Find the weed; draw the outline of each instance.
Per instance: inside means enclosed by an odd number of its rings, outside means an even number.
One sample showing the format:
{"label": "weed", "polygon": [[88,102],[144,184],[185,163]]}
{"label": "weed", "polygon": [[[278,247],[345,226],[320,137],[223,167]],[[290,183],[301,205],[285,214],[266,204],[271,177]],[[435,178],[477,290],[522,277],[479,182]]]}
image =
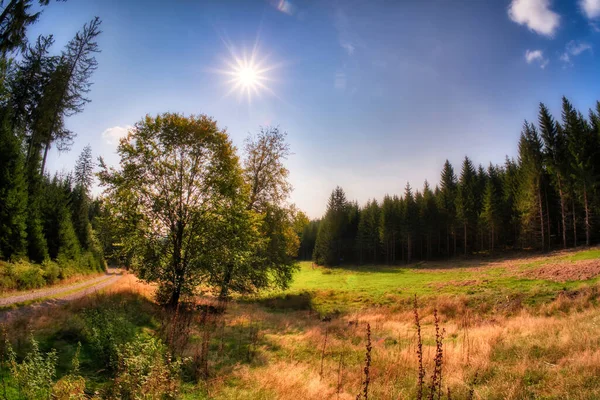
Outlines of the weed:
{"label": "weed", "polygon": [[417,348],[418,368],[418,372],[417,391],[416,396],[417,400],[422,400],[425,371],[423,365],[423,354],[422,341],[420,320],[418,310],[417,296],[415,294],[414,301],[414,306],[413,310],[414,314],[415,324],[417,331]]}
{"label": "weed", "polygon": [[366,400],[368,400],[368,392],[370,381],[371,352],[372,351],[371,334],[371,328],[369,323],[367,323],[366,332],[367,336],[367,340],[365,358],[365,362],[363,370],[364,374],[364,379],[362,383],[362,393],[357,395],[356,399],[359,400],[362,396]]}
{"label": "weed", "polygon": [[9,342],[5,343],[11,373],[17,384],[19,392],[26,398],[37,399],[50,399],[52,394],[53,380],[56,374],[57,354],[55,350],[50,351],[44,356],[39,348],[39,344],[31,334],[30,340],[32,349],[21,362],[18,362],[17,357]]}

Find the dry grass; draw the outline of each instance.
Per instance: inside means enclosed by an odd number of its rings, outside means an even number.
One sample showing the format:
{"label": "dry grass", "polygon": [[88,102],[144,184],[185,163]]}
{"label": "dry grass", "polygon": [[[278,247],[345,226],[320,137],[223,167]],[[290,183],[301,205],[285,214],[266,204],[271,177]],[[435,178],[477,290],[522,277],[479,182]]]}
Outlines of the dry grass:
{"label": "dry grass", "polygon": [[[415,399],[418,376],[417,339],[413,316],[405,312],[399,313],[386,309],[365,311],[328,322],[322,322],[305,312],[295,312],[291,314],[273,314],[251,305],[237,305],[230,309],[226,319],[230,327],[250,320],[264,324],[266,340],[260,348],[262,363],[243,365],[232,371],[228,377],[214,382],[210,392],[216,399],[237,398],[317,399],[336,398],[339,380],[343,382],[339,399],[351,399],[361,392],[364,380],[365,326],[370,323],[372,342],[369,391],[370,399]],[[476,373],[478,377],[474,389],[474,399],[566,398],[587,399],[600,398],[600,330],[600,311],[589,303],[581,309],[582,298],[561,297],[535,313],[523,310],[514,315],[500,316],[485,320],[461,316],[449,318],[440,306],[441,325],[445,330],[443,345],[443,393],[450,389],[454,400],[467,398]],[[436,334],[430,306],[420,310],[423,341],[423,359],[427,385],[435,366]],[[343,377],[339,377],[339,358],[344,353]],[[323,358],[321,345],[327,332],[327,352]],[[234,387],[223,383],[232,379],[237,383]],[[570,311],[567,315],[559,311],[566,308]],[[351,322],[358,319],[358,328]],[[321,361],[324,367],[321,379]]]}
{"label": "dry grass", "polygon": [[[367,309],[362,308],[324,320],[311,310],[278,308],[276,312],[259,303],[232,302],[224,315],[193,319],[182,346],[182,353],[196,359],[200,382],[185,387],[188,398],[233,399],[355,399],[365,388],[365,369],[366,329],[370,327],[368,399],[412,399],[416,398],[419,376],[418,339],[412,300],[406,304],[395,304]],[[523,306],[518,296],[479,302],[476,297],[462,294],[429,296],[419,299],[419,307],[424,379],[423,398],[430,398],[430,388],[436,386],[443,400],[449,391],[455,399],[486,399],[591,399],[600,398],[600,311],[597,305],[598,285],[591,284],[576,290],[566,290],[556,293],[553,299],[534,306]],[[140,282],[132,275],[128,275],[104,292],[52,310],[42,310],[31,318],[8,327],[12,334],[26,337],[29,330],[42,331],[58,326],[68,326],[72,313],[83,308],[92,308],[102,297],[117,294],[126,302],[130,293],[149,299],[153,298],[155,287]],[[214,303],[204,298],[192,303],[199,313],[206,313]],[[163,321],[171,321],[154,308],[146,308]],[[439,326],[436,334],[434,310],[438,310]],[[172,323],[175,328],[186,324],[182,317],[179,325]]]}

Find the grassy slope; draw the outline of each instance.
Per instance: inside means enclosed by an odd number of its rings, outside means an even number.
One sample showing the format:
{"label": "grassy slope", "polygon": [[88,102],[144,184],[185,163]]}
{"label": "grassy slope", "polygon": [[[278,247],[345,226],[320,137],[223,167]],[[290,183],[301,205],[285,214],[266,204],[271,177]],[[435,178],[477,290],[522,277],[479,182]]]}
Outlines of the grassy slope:
{"label": "grassy slope", "polygon": [[319,312],[350,311],[358,307],[367,307],[375,305],[392,305],[399,300],[414,296],[425,297],[444,295],[472,295],[477,298],[484,298],[490,301],[518,294],[526,304],[532,305],[553,299],[560,290],[572,290],[598,282],[598,277],[585,282],[577,281],[557,282],[538,279],[531,279],[519,276],[519,272],[539,267],[546,264],[560,262],[572,262],[600,258],[600,248],[567,254],[560,254],[531,261],[525,259],[481,261],[463,261],[415,264],[405,267],[377,266],[356,266],[341,268],[313,268],[311,262],[302,262],[289,289],[285,291],[263,294],[262,298],[308,293],[312,298],[313,305]]}

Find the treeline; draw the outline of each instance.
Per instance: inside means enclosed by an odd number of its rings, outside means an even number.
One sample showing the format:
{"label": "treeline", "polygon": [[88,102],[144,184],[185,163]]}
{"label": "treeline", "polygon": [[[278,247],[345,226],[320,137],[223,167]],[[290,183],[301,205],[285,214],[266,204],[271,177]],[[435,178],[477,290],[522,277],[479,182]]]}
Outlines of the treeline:
{"label": "treeline", "polygon": [[[38,19],[41,14],[31,12],[32,2],[14,0],[5,5],[0,18],[0,259],[13,261],[24,260],[40,263],[55,271],[56,264],[49,264],[50,260],[58,261],[60,266],[69,265],[71,269],[101,270],[104,266],[101,247],[97,242],[92,227],[94,205],[90,193],[93,177],[92,149],[86,147],[78,160],[74,172],[50,177],[45,170],[48,153],[52,146],[63,152],[71,148],[75,134],[66,127],[65,121],[68,117],[81,112],[89,101],[87,97],[91,84],[91,77],[98,64],[94,55],[99,51],[96,40],[100,32],[100,20],[96,17],[84,26],[60,53],[52,54],[54,41],[52,35],[39,37],[32,43],[28,43],[25,35],[27,27]],[[24,274],[36,275],[32,287],[44,284],[40,280],[47,276],[55,276],[55,272],[27,270]],[[18,278],[10,268],[2,274],[4,287],[14,286]],[[49,1],[39,1],[43,8]]]}
{"label": "treeline", "polygon": [[525,120],[519,141],[517,159],[506,157],[504,165],[477,166],[466,156],[457,174],[448,160],[444,164],[439,185],[433,188],[426,181],[422,190],[415,190],[408,183],[402,196],[385,196],[383,201],[370,200],[362,207],[346,198],[344,191],[338,187],[331,194],[324,217],[305,226],[299,255],[322,265],[334,265],[342,263],[381,263],[394,264],[482,252],[491,253],[513,249],[533,248],[545,251],[551,249],[590,245],[599,239],[597,216],[600,209],[598,190],[600,167],[600,101],[594,110],[589,110],[587,118],[563,96],[561,120],[554,118],[544,104],[540,105],[537,125]]}

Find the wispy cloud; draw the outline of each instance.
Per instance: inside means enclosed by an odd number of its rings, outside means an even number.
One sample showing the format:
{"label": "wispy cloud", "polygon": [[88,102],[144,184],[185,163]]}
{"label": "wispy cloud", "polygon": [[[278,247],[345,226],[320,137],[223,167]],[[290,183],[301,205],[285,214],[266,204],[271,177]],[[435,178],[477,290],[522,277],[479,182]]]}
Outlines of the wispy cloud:
{"label": "wispy cloud", "polygon": [[342,42],[341,45],[341,47],[345,49],[348,54],[349,55],[353,55],[355,50],[355,46],[351,43],[347,42]]}
{"label": "wispy cloud", "polygon": [[595,19],[600,17],[600,0],[580,0],[579,3],[582,10],[587,17],[587,18],[591,19]]}
{"label": "wispy cloud", "polygon": [[525,58],[527,63],[530,64],[536,63],[537,64],[543,69],[548,65],[549,61],[549,60],[544,57],[543,52],[544,51],[537,49],[539,50],[527,50],[525,53]]}
{"label": "wispy cloud", "polygon": [[347,81],[346,74],[340,71],[335,74],[334,83],[334,87],[339,90],[344,90],[346,89]]}
{"label": "wispy cloud", "polygon": [[345,50],[348,55],[353,55],[358,46],[360,42],[360,39],[356,33],[354,28],[347,13],[341,8],[336,8],[334,16],[334,26],[338,33],[338,40],[341,47]]}
{"label": "wispy cloud", "polygon": [[566,45],[565,52],[560,56],[560,60],[566,63],[572,64],[572,58],[581,54],[587,51],[592,52],[592,47],[589,43],[572,40]]}
{"label": "wispy cloud", "polygon": [[123,127],[121,126],[117,126],[109,128],[102,132],[102,138],[110,145],[114,145],[118,144],[120,139],[126,136],[129,130],[133,127],[128,125]]}
{"label": "wispy cloud", "polygon": [[511,20],[521,25],[525,25],[531,30],[541,35],[552,37],[560,25],[560,15],[550,9],[550,0],[512,0],[508,10],[508,15]]}

